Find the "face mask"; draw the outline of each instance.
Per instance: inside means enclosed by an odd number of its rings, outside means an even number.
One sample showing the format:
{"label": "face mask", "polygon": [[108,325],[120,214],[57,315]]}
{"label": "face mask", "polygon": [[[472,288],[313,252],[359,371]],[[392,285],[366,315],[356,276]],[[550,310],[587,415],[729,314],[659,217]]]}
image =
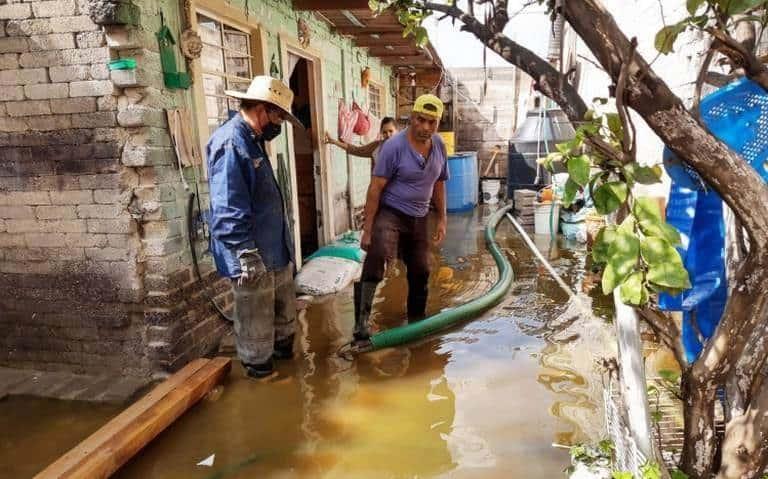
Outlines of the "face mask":
{"label": "face mask", "polygon": [[262,136],[263,140],[267,141],[271,141],[275,138],[280,135],[281,131],[281,125],[270,122],[268,125],[262,128]]}

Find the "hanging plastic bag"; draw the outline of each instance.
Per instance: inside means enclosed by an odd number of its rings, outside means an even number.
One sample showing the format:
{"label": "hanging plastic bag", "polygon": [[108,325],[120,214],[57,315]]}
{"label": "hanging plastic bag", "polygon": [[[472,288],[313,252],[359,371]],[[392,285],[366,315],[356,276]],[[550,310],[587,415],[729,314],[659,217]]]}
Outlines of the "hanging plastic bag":
{"label": "hanging plastic bag", "polygon": [[346,143],[350,143],[352,141],[352,137],[358,118],[358,112],[348,108],[342,99],[339,100],[338,123],[338,138]]}
{"label": "hanging plastic bag", "polygon": [[371,124],[370,118],[369,118],[367,113],[354,101],[352,107],[353,112],[357,112],[357,120],[354,127],[354,133],[360,136],[365,136],[369,132]]}

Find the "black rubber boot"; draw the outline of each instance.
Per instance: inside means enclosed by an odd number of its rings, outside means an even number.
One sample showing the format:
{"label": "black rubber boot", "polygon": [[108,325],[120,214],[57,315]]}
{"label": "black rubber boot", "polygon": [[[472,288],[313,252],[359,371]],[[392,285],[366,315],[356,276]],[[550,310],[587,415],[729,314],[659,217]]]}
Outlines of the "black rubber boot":
{"label": "black rubber boot", "polygon": [[428,276],[421,277],[416,277],[408,276],[408,287],[407,310],[409,322],[415,322],[425,319],[426,315],[426,308],[428,296]]}
{"label": "black rubber boot", "polygon": [[354,284],[355,314],[355,324],[353,336],[356,341],[365,341],[370,338],[369,319],[372,308],[372,304],[378,283],[376,282],[360,282]]}
{"label": "black rubber boot", "polygon": [[275,371],[274,366],[274,361],[271,357],[269,360],[263,363],[257,364],[249,364],[243,363],[247,376],[254,379],[263,379],[268,378],[273,375]]}
{"label": "black rubber boot", "polygon": [[292,334],[284,339],[276,340],[274,344],[274,348],[273,357],[278,360],[289,360],[294,358],[293,349],[295,336],[296,335]]}

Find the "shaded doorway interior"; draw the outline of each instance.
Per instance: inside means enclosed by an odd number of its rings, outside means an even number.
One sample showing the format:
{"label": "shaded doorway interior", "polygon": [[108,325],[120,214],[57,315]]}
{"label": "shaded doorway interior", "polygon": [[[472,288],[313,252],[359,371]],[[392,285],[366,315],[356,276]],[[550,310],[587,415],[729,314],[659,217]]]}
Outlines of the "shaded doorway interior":
{"label": "shaded doorway interior", "polygon": [[297,186],[300,237],[302,260],[316,251],[319,247],[319,217],[317,193],[317,184],[319,176],[319,152],[317,148],[318,142],[316,137],[318,133],[314,127],[313,122],[316,102],[310,85],[313,65],[311,61],[289,52],[292,69],[290,77],[290,87],[294,94],[292,110],[305,127],[303,131],[298,128],[293,128],[293,146]]}

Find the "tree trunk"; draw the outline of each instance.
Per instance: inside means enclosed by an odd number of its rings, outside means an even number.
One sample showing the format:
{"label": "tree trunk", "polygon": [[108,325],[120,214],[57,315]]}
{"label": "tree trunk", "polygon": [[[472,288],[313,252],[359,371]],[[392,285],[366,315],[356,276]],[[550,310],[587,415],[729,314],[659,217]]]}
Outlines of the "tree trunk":
{"label": "tree trunk", "polygon": [[744,414],[733,418],[727,425],[722,450],[722,465],[716,479],[728,479],[759,478],[766,466],[766,454],[764,454],[768,432],[768,392],[768,388],[763,387],[759,394],[755,397]]}
{"label": "tree trunk", "polygon": [[687,371],[682,375],[681,390],[684,400],[684,438],[681,465],[681,469],[692,479],[709,479],[714,472],[716,447],[714,410],[716,395],[716,384],[702,384]]}

